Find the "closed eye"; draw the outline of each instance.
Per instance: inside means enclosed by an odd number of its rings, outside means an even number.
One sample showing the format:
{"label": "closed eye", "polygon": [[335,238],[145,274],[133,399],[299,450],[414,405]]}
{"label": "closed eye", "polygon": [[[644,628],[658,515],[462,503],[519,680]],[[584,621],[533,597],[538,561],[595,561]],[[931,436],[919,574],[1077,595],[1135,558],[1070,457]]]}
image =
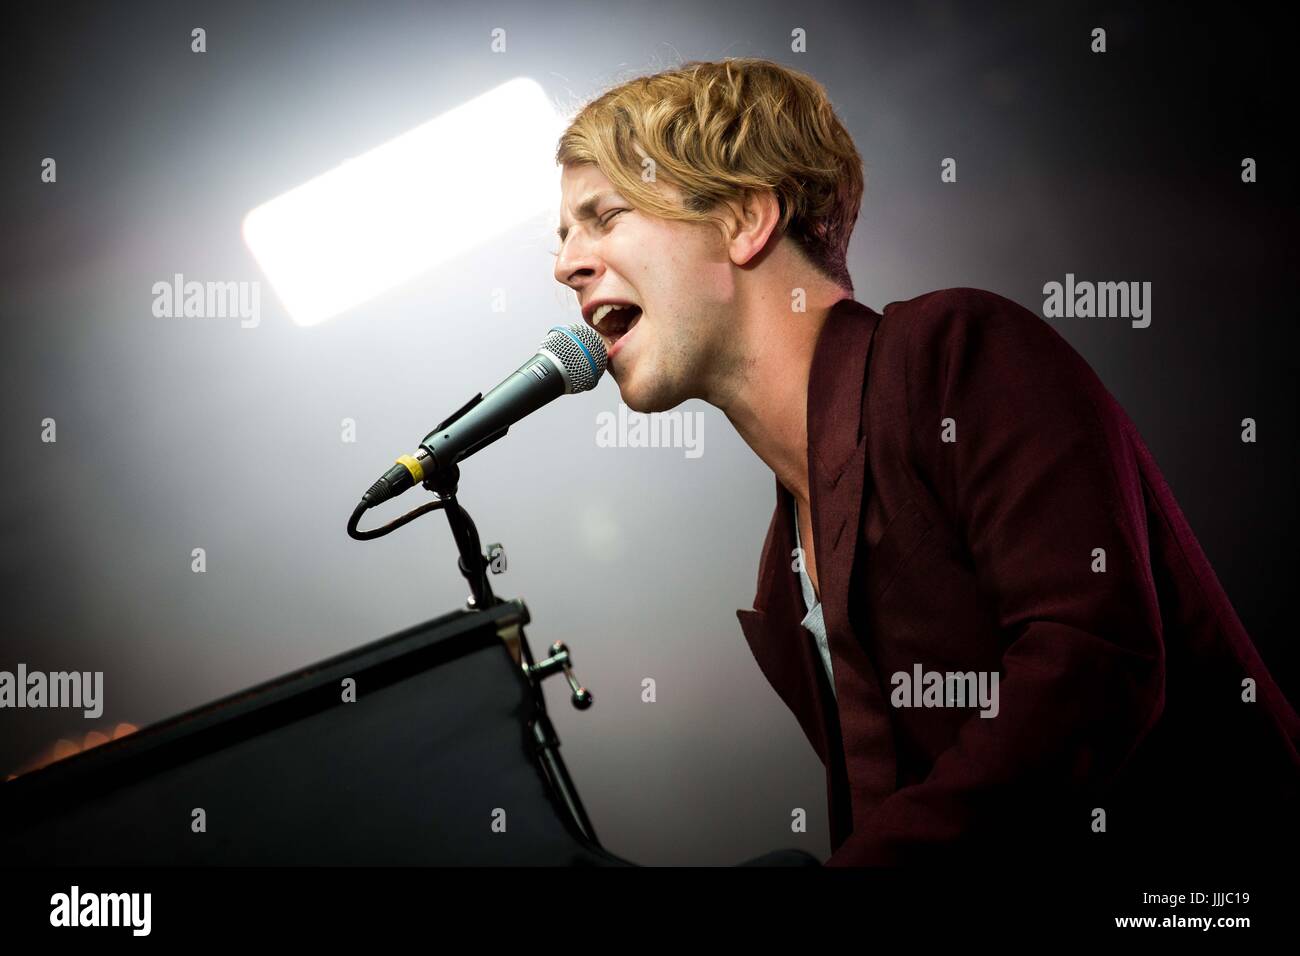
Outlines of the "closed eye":
{"label": "closed eye", "polygon": [[[607,213],[603,218],[599,220],[600,225],[603,227],[617,215],[622,212],[631,211],[626,208],[620,208]],[[550,253],[553,257],[558,257],[559,253],[559,250],[555,250]]]}

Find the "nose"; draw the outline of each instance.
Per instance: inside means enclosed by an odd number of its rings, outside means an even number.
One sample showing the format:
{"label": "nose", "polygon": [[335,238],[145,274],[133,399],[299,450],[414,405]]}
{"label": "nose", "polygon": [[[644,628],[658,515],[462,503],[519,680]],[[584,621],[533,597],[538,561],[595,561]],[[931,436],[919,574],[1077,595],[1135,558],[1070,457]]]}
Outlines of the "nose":
{"label": "nose", "polygon": [[557,281],[573,289],[581,296],[583,289],[597,279],[604,266],[595,254],[594,248],[581,228],[575,227],[566,237],[556,258],[554,275]]}

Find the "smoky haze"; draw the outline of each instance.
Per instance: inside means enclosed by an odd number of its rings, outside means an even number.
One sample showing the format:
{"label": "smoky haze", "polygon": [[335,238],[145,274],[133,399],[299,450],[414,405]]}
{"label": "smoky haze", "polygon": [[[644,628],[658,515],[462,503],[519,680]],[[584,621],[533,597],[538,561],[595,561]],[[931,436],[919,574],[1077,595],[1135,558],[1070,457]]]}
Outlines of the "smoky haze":
{"label": "smoky haze", "polygon": [[[22,765],[56,739],[125,722],[146,725],[460,607],[467,595],[444,519],[421,520],[378,542],[352,542],[343,527],[361,492],[438,421],[530,356],[550,325],[580,320],[574,296],[552,277],[558,207],[392,291],[311,329],[292,323],[240,239],[240,220],[249,209],[517,75],[534,78],[558,104],[576,105],[622,79],[695,59],[761,55],[808,72],[824,84],[866,163],[866,194],[848,258],[858,300],[874,308],[955,285],[991,289],[1042,315],[1043,284],[1066,279],[1152,282],[1151,327],[1098,318],[1051,319],[1136,421],[1255,643],[1294,702],[1300,694],[1289,651],[1296,528],[1295,201],[1277,131],[1291,94],[1280,82],[1280,26],[1185,5],[794,4],[747,1],[708,4],[224,3],[51,4],[25,8],[8,30],[0,313],[4,436],[3,585],[7,612],[0,669],[104,671],[104,716],[94,723],[64,710],[0,711],[0,774]],[[564,639],[597,704],[577,713],[561,680],[546,687],[564,758],[605,846],[645,864],[730,864],[782,846],[829,854],[824,770],[793,718],[758,671],[733,612],[751,606],[775,480],[716,410],[695,401],[703,452],[600,444],[597,422],[620,405],[608,376],[594,391],[553,402],[462,467],[461,495],[485,542],[505,544],[509,570],[492,580],[498,594],[527,601],[533,651]],[[152,286],[177,274],[202,281],[261,282],[261,322],[154,316]],[[1089,31],[1106,26],[1110,53],[1089,53]],[[1256,445],[1236,439],[1245,416],[1260,423]],[[959,159],[958,183],[939,182],[944,157]],[[1242,158],[1258,160],[1259,183],[1240,182]],[[490,31],[507,30],[508,53],[490,53]],[[42,158],[57,158],[57,183],[40,182]],[[808,811],[808,833],[791,833],[792,809]],[[206,28],[207,53],[190,52],[193,27]],[[794,28],[807,31],[808,53],[790,51]],[[57,443],[40,440],[45,418],[57,422]],[[473,143],[465,149],[465,182],[473,182]],[[206,571],[192,571],[193,549],[205,549]],[[655,681],[657,701],[642,701],[644,680]]]}

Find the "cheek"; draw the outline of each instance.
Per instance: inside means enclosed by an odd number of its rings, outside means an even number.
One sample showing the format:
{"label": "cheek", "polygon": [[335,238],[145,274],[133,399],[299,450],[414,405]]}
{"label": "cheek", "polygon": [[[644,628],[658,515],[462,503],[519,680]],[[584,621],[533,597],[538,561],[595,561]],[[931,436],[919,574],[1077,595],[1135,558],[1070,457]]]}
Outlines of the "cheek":
{"label": "cheek", "polygon": [[716,228],[698,230],[693,234],[691,243],[682,247],[682,270],[689,273],[691,280],[690,290],[694,298],[715,302],[725,301],[731,298],[734,290],[734,274],[726,245]]}
{"label": "cheek", "polygon": [[732,295],[732,279],[724,246],[715,229],[711,232],[704,228],[684,229],[666,228],[627,233],[626,260],[630,268],[626,275],[654,317],[648,326],[660,331],[674,323],[673,316],[689,314],[697,310],[702,302],[726,302]]}

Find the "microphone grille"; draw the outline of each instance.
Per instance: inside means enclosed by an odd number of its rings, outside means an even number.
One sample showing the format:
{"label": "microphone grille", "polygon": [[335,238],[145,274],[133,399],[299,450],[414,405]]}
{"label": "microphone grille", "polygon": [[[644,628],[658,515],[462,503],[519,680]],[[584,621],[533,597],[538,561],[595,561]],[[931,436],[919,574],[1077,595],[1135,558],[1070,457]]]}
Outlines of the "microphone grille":
{"label": "microphone grille", "polygon": [[592,389],[606,369],[607,353],[603,341],[598,333],[585,323],[577,323],[567,326],[553,326],[541,346],[562,364],[570,394]]}

